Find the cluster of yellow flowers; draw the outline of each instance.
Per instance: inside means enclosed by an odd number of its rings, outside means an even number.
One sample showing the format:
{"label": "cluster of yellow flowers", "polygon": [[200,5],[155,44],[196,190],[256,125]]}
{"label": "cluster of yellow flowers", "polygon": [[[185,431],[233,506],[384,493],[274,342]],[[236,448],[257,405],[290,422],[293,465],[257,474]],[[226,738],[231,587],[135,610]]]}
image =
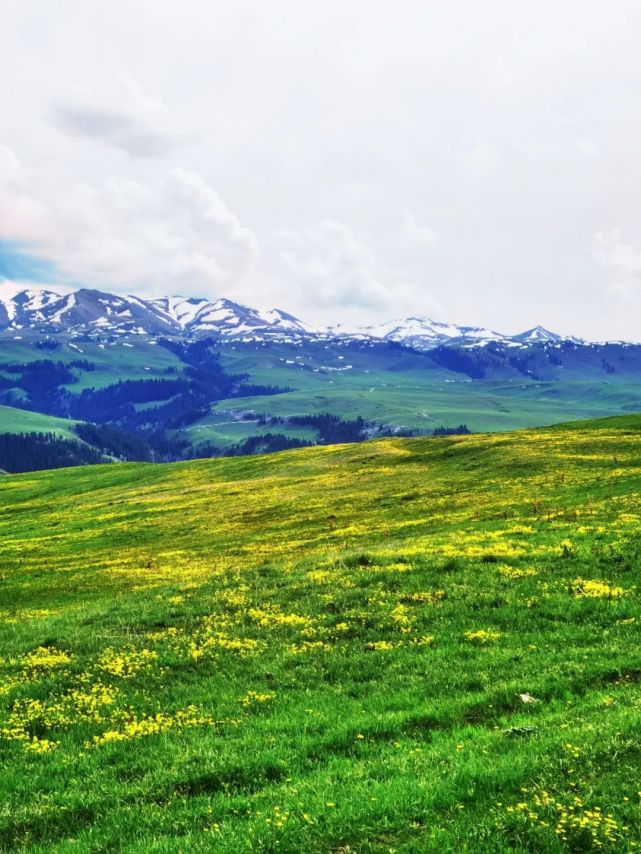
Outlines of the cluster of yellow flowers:
{"label": "cluster of yellow flowers", "polygon": [[[564,803],[544,789],[532,793],[528,800],[506,807],[507,813],[518,814],[541,827],[553,829],[560,842],[574,851],[614,849],[624,844],[625,833],[629,828],[617,822],[612,813],[604,813],[598,805],[588,809],[580,796],[576,795],[568,802]],[[527,795],[528,789],[521,790]]]}
{"label": "cluster of yellow flowers", "polygon": [[[256,815],[260,818],[264,820],[265,824],[278,829],[284,827],[291,817],[291,810],[283,809],[275,805],[270,813],[264,814],[263,811],[257,811]],[[311,821],[310,816],[303,815],[304,820]]]}
{"label": "cluster of yellow flowers", "polygon": [[29,671],[46,670],[60,667],[71,663],[71,656],[66,652],[50,647],[38,647],[37,649],[23,656],[21,662],[25,670]]}
{"label": "cluster of yellow flowers", "polygon": [[372,566],[362,568],[365,569],[369,572],[384,573],[404,573],[411,572],[414,568],[412,564],[407,562],[400,561],[394,562],[378,564]]}
{"label": "cluster of yellow flowers", "polygon": [[424,591],[416,592],[402,596],[402,602],[415,603],[434,605],[440,605],[445,597],[445,590],[436,590],[434,591]]}
{"label": "cluster of yellow flowers", "polygon": [[315,621],[311,617],[303,616],[293,613],[284,613],[276,606],[267,606],[262,608],[250,608],[247,613],[250,619],[256,622],[263,628],[288,627],[300,628],[313,625]]}
{"label": "cluster of yellow flowers", "polygon": [[[322,585],[339,582],[342,586],[347,577],[342,574],[344,573],[338,572],[335,568],[331,570],[327,569],[319,569],[308,571],[307,577],[311,582],[320,585]],[[354,587],[354,582],[350,581],[350,586]]]}
{"label": "cluster of yellow flowers", "polygon": [[142,672],[150,672],[156,664],[158,659],[158,652],[146,648],[138,650],[130,646],[116,652],[110,648],[103,650],[98,659],[98,669],[117,677],[130,680]]}
{"label": "cluster of yellow flowers", "polygon": [[316,652],[327,652],[332,648],[329,644],[323,641],[309,641],[305,640],[298,644],[294,643],[289,645],[287,648],[289,652],[295,655]]}
{"label": "cluster of yellow flowers", "polygon": [[499,640],[501,636],[501,632],[491,629],[480,629],[476,630],[469,630],[464,633],[465,638],[469,641],[483,645]]}
{"label": "cluster of yellow flowers", "polygon": [[497,565],[497,570],[501,576],[514,580],[538,575],[537,570],[531,567],[523,568],[516,568],[509,565]]}
{"label": "cluster of yellow flowers", "polygon": [[597,580],[589,580],[577,578],[573,580],[571,587],[575,596],[586,598],[603,598],[612,599],[624,596],[628,592],[621,587],[612,586],[606,582]]}
{"label": "cluster of yellow flowers", "polygon": [[249,601],[248,596],[249,587],[240,583],[237,587],[223,591],[219,598],[220,603],[225,606],[226,610],[230,611],[234,611],[245,607]]}
{"label": "cluster of yellow flowers", "polygon": [[200,711],[196,706],[191,705],[185,709],[171,714],[160,712],[154,715],[132,716],[117,730],[108,730],[99,735],[94,736],[92,740],[85,744],[86,748],[98,746],[103,744],[140,738],[163,733],[173,730],[204,726],[213,726],[227,722],[214,720],[211,716]]}
{"label": "cluster of yellow flowers", "polygon": [[115,707],[119,692],[115,687],[98,682],[85,689],[73,689],[58,697],[54,695],[44,700],[35,698],[17,699],[12,703],[4,724],[0,729],[0,738],[21,743],[26,750],[37,752],[49,752],[57,743],[44,738],[38,738],[32,735],[33,729],[60,730],[67,729],[80,723],[100,724],[121,714]]}
{"label": "cluster of yellow flowers", "polygon": [[434,642],[435,639],[433,635],[425,635],[411,639],[410,644],[421,647],[424,646],[431,646]]}
{"label": "cluster of yellow flowers", "polygon": [[25,742],[24,745],[25,750],[32,753],[41,754],[48,753],[56,749],[59,745],[59,743],[45,738],[40,738],[36,736],[33,736],[30,741]]}
{"label": "cluster of yellow flowers", "polygon": [[242,657],[256,653],[264,648],[264,642],[251,638],[234,636],[229,633],[231,629],[240,625],[242,621],[242,614],[231,615],[224,612],[203,617],[194,625],[180,628],[171,626],[154,634],[153,639],[159,644],[164,644],[174,656],[193,661],[202,661],[214,658],[221,652],[225,652]]}
{"label": "cluster of yellow flowers", "polygon": [[391,610],[389,615],[392,622],[393,626],[405,634],[410,634],[413,630],[413,626],[409,615],[407,606],[401,603],[397,603]]}
{"label": "cluster of yellow flowers", "polygon": [[51,616],[54,612],[50,609],[22,609],[18,611],[0,611],[0,623],[11,624],[23,623],[29,620],[36,620],[45,619]]}
{"label": "cluster of yellow flowers", "polygon": [[366,643],[365,648],[371,651],[389,651],[400,645],[403,643],[399,641],[395,642],[384,640],[380,640]]}
{"label": "cluster of yellow flowers", "polygon": [[273,701],[276,697],[276,693],[263,693],[250,690],[239,701],[245,709],[255,706]]}

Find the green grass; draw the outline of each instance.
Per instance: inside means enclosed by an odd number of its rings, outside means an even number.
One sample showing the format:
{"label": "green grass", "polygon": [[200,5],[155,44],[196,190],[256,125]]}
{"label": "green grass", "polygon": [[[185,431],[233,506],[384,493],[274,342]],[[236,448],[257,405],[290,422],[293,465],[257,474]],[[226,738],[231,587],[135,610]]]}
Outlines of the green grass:
{"label": "green grass", "polygon": [[238,444],[248,437],[270,433],[276,433],[283,434],[289,437],[315,442],[317,438],[317,431],[311,428],[285,424],[265,425],[258,424],[256,420],[248,420],[242,419],[236,414],[220,410],[214,410],[208,415],[186,428],[181,434],[186,436],[196,449],[200,443],[210,442],[216,446],[223,448]]}
{"label": "green grass", "polygon": [[[573,367],[559,381],[534,382],[525,378],[468,381],[465,376],[441,368],[424,357],[405,350],[308,342],[304,347],[275,343],[228,343],[221,345],[221,362],[230,374],[247,374],[249,383],[274,385],[291,390],[283,394],[245,398],[236,397],[213,403],[212,411],[177,435],[188,439],[194,447],[207,441],[225,449],[251,435],[277,431],[293,437],[313,439],[316,432],[282,424],[254,430],[241,422],[240,414],[248,410],[261,414],[283,416],[331,413],[348,420],[360,417],[380,425],[406,428],[426,435],[439,426],[456,426],[464,422],[474,432],[511,430],[553,424],[563,420],[600,417],[641,410],[641,389],[635,378],[634,362],[617,364],[617,374],[605,375],[600,364],[587,363],[583,368]],[[78,379],[65,388],[75,395],[88,388],[101,388],[119,381],[181,377],[185,365],[173,353],[143,337],[132,336],[126,341],[104,342],[59,340],[59,346],[52,352],[38,349],[25,339],[0,338],[0,363],[49,359],[66,362],[85,359],[95,364],[95,371],[72,368]],[[153,401],[135,405],[139,411],[159,404]]]}
{"label": "green grass", "polygon": [[166,378],[165,370],[170,367],[180,373],[185,365],[168,350],[143,338],[130,341],[121,341],[101,343],[93,341],[73,343],[61,338],[57,349],[51,352],[34,348],[28,340],[0,338],[0,363],[20,363],[48,359],[65,363],[78,360],[86,360],[95,364],[95,370],[87,371],[77,368],[72,368],[78,380],[66,387],[70,392],[78,394],[87,388],[101,388],[128,379],[133,380]]}
{"label": "green grass", "polygon": [[26,410],[0,405],[0,433],[27,433],[38,432],[51,433],[65,438],[78,440],[77,436],[73,431],[73,426],[80,422],[69,419],[60,418]]}
{"label": "green grass", "polygon": [[[383,380],[370,375],[328,380],[315,378],[313,388],[300,382],[294,391],[278,395],[227,400],[213,405],[213,413],[250,410],[260,413],[283,416],[330,412],[343,418],[362,417],[369,421],[427,432],[439,426],[455,426],[465,422],[473,432],[502,431],[553,424],[566,419],[579,419],[619,414],[623,411],[641,407],[641,393],[638,384],[611,385],[606,382],[527,383],[498,381],[446,381],[429,377],[420,378],[401,375]],[[211,420],[207,416],[197,427]]]}
{"label": "green grass", "polygon": [[[251,410],[269,415],[287,416],[330,412],[348,420],[360,416],[369,421],[429,433],[437,426],[456,426],[465,422],[473,432],[506,431],[528,427],[549,425],[571,419],[585,419],[641,410],[641,390],[634,377],[621,374],[596,380],[596,369],[584,376],[573,370],[570,380],[535,382],[525,379],[502,380],[492,379],[471,381],[462,375],[438,368],[423,358],[403,351],[357,350],[330,344],[304,349],[283,345],[248,345],[223,348],[222,361],[229,372],[249,372],[252,382],[270,384],[292,389],[285,394],[228,400],[214,404],[213,413],[229,418],[229,411]],[[212,419],[207,415],[196,427],[209,425]]]}
{"label": "green grass", "polygon": [[125,464],[14,476],[0,481],[0,850],[170,852],[490,852],[631,851],[641,844],[640,640],[641,416],[628,417],[518,433],[374,442],[247,458],[201,461],[162,466]]}
{"label": "green grass", "polygon": [[[83,353],[70,349],[68,344],[64,348],[64,360],[73,359],[87,359],[95,364],[96,368],[93,372],[78,371],[78,382],[67,386],[68,390],[74,393],[79,393],[86,388],[100,388],[116,383],[121,380],[144,380],[166,378],[165,369],[172,367],[179,375],[185,367],[176,356],[162,346],[152,344],[145,340],[133,339],[133,343],[118,341],[101,346],[93,342],[84,342],[80,344]],[[57,350],[50,358],[59,359]]]}

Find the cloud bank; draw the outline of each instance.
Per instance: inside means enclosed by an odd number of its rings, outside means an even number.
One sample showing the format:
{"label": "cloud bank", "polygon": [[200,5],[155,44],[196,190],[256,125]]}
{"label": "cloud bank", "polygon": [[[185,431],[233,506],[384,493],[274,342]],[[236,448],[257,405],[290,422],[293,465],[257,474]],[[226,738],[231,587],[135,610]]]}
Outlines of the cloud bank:
{"label": "cloud bank", "polygon": [[94,286],[159,294],[176,292],[218,294],[236,286],[259,262],[260,252],[257,239],[251,229],[244,227],[212,187],[195,173],[175,168],[164,173],[157,181],[144,183],[130,179],[114,179],[90,185],[84,182],[63,184],[51,177],[21,169],[16,158],[5,150],[0,161],[4,165],[0,174],[0,233],[7,239],[17,241],[53,264],[64,282],[89,283]]}
{"label": "cloud bank", "polygon": [[599,232],[594,235],[592,246],[593,257],[596,261],[606,272],[610,288],[615,292],[626,293],[641,286],[641,249],[633,246],[625,240],[619,228],[614,228],[607,231]]}
{"label": "cloud bank", "polygon": [[50,119],[51,123],[60,130],[72,136],[82,137],[121,149],[134,158],[152,158],[166,156],[193,139],[193,132],[181,126],[177,119],[165,105],[148,97],[131,78],[119,73],[116,77],[116,86],[102,98],[90,90],[79,87],[68,97],[53,104]]}
{"label": "cloud bank", "polygon": [[489,0],[473,7],[469,0],[434,3],[409,0],[401,6],[376,0],[326,0],[322,4],[212,0],[94,0],[90,3],[4,0],[0,48],[6,73],[0,76],[0,98],[5,119],[0,130],[0,242],[18,242],[66,282],[143,293],[180,292],[241,299],[263,308],[280,306],[319,324],[350,319],[374,324],[403,313],[514,331],[539,324],[595,339],[636,337],[641,298],[637,269],[641,240],[641,122],[639,108],[641,5],[633,0],[543,0],[531,4]]}

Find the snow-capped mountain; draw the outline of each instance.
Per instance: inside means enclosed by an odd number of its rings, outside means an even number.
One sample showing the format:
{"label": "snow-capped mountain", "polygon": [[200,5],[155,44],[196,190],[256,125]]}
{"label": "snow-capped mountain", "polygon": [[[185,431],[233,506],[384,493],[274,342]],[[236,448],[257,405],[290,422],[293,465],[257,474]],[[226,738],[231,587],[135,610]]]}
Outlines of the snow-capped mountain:
{"label": "snow-capped mountain", "polygon": [[314,329],[288,313],[275,309],[268,311],[260,311],[222,298],[214,302],[202,299],[172,297],[153,300],[149,302],[186,331],[197,333],[213,333],[229,336],[255,335],[256,333],[306,335],[314,333]]}
{"label": "snow-capped mountain", "polygon": [[481,344],[493,341],[505,341],[510,340],[507,336],[485,328],[455,325],[432,320],[428,318],[411,317],[401,320],[396,320],[374,326],[361,327],[357,333],[365,337],[380,338],[394,341],[419,350],[428,350],[438,346],[451,343],[470,344]]}
{"label": "snow-capped mountain", "polygon": [[209,301],[203,298],[186,298],[179,296],[173,296],[150,300],[149,304],[153,306],[165,316],[169,322],[176,323],[182,329],[187,328],[198,316],[200,312],[211,305]]}
{"label": "snow-capped mountain", "polygon": [[147,300],[130,295],[114,295],[95,290],[83,289],[65,295],[49,291],[27,290],[3,297],[0,283],[0,331],[85,334],[98,335],[196,335],[212,334],[230,338],[282,338],[290,340],[314,333],[313,329],[286,312],[278,310],[261,311],[223,299],[212,302],[205,299],[176,297]]}
{"label": "snow-capped mountain", "polygon": [[17,326],[24,318],[34,318],[51,304],[60,299],[60,294],[42,289],[29,289],[12,294],[2,298],[2,287],[0,283],[0,329],[9,326]]}
{"label": "snow-capped mountain", "polygon": [[563,337],[540,326],[536,326],[517,335],[513,336],[514,340],[526,343],[539,342],[559,342],[563,340]]}
{"label": "snow-capped mountain", "polygon": [[580,343],[579,339],[568,339],[539,326],[514,336],[508,336],[486,328],[449,324],[427,318],[413,317],[381,324],[351,328],[338,324],[322,329],[315,329],[292,315],[279,309],[259,310],[225,299],[211,300],[177,296],[149,299],[128,295],[116,295],[86,288],[64,294],[44,289],[11,290],[0,282],[0,333],[19,333],[89,335],[93,337],[140,335],[154,336],[167,335],[194,337],[212,335],[225,339],[252,341],[266,340],[288,342],[335,339],[393,341],[418,350],[428,351],[440,346],[479,347],[496,341],[508,346],[521,347],[536,343],[556,344],[568,340]]}
{"label": "snow-capped mountain", "polygon": [[149,334],[170,333],[173,329],[173,324],[169,322],[143,300],[118,296],[95,290],[81,289],[73,293],[61,294],[50,291],[26,290],[3,298],[0,284],[0,329],[15,331],[62,332],[85,332],[123,334]]}

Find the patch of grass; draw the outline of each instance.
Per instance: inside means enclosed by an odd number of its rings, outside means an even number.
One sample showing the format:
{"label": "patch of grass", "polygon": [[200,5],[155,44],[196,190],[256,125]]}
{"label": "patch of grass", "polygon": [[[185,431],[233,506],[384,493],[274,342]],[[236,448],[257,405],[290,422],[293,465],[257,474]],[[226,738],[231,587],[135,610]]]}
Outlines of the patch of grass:
{"label": "patch of grass", "polygon": [[143,337],[138,336],[126,341],[70,341],[61,336],[54,351],[44,351],[34,346],[32,341],[1,336],[0,341],[0,363],[27,363],[43,359],[49,359],[66,363],[81,360],[89,361],[96,367],[90,372],[79,368],[72,368],[77,377],[77,381],[65,387],[73,394],[77,394],[88,388],[102,388],[122,380],[142,380],[166,377],[165,371],[168,367],[180,375],[184,366],[177,357],[165,348]]}
{"label": "patch of grass", "polygon": [[163,466],[127,464],[13,476],[0,484],[0,850],[67,851],[368,852],[630,851],[641,843],[639,713],[641,702],[639,563],[641,556],[641,417],[633,417],[511,434],[386,441],[308,449],[263,457],[200,461]]}
{"label": "patch of grass", "polygon": [[51,433],[69,439],[78,439],[72,428],[78,421],[46,415],[36,412],[0,405],[0,433],[32,433],[36,432]]}

